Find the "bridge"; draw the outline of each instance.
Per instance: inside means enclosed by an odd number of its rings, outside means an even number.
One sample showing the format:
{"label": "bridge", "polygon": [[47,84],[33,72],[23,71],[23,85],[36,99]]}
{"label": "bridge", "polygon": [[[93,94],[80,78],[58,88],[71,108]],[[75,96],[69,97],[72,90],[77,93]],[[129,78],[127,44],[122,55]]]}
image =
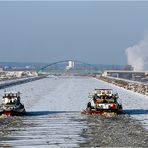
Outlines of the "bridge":
{"label": "bridge", "polygon": [[59,61],[51,63],[47,65],[46,65],[40,69],[38,71],[39,76],[40,74],[53,75],[94,75],[100,73],[99,69],[94,65],[80,61],[76,60],[62,60],[64,61]]}

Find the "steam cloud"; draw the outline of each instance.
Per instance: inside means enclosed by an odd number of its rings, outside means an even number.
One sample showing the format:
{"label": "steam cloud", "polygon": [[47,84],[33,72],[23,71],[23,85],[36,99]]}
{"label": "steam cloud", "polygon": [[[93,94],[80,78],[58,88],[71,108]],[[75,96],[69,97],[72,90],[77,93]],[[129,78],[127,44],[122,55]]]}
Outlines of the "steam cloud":
{"label": "steam cloud", "polygon": [[132,65],[135,71],[139,71],[148,70],[148,36],[147,36],[143,39],[145,40],[140,41],[137,45],[135,45],[132,47],[127,48],[126,50],[127,60],[129,65]]}

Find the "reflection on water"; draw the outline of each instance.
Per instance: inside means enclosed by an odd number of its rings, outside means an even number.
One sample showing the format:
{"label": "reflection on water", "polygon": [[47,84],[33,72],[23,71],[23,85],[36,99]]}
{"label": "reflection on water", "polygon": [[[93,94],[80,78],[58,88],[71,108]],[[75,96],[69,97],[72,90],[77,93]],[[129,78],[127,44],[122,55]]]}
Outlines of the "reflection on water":
{"label": "reflection on water", "polygon": [[147,147],[148,145],[147,140],[148,142],[148,137],[146,136],[147,132],[140,126],[138,122],[134,120],[128,115],[120,115],[113,117],[93,116],[81,115],[80,112],[66,112],[58,111],[54,112],[42,111],[35,112],[27,112],[27,116],[15,118],[14,122],[9,127],[5,129],[5,134],[0,139],[0,146],[3,147],[50,147],[99,147],[114,146],[118,147],[125,146],[142,146]]}
{"label": "reflection on water", "polygon": [[78,112],[69,112],[71,113],[65,112],[38,112],[35,116],[35,112],[31,112],[28,114],[29,115],[22,118],[22,124],[19,128],[14,126],[10,128],[6,129],[9,131],[12,131],[11,134],[7,135],[1,139],[1,146],[8,145],[21,147],[36,146],[42,147],[47,146],[53,146],[58,147],[56,146],[65,147],[76,147],[80,144],[78,143],[84,142],[84,138],[80,136],[81,131],[86,127],[84,118],[87,118],[84,116],[80,116],[82,115]]}

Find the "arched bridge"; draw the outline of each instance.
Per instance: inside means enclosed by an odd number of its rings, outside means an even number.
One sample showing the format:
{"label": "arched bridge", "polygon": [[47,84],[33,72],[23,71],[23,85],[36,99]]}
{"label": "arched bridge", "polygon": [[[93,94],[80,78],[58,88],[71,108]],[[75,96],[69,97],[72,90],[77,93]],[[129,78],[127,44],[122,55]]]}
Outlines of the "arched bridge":
{"label": "arched bridge", "polygon": [[97,67],[94,65],[86,63],[81,61],[75,60],[62,60],[64,61],[59,61],[51,63],[47,65],[46,65],[39,70],[38,73],[40,74],[57,75],[90,75],[98,73]]}

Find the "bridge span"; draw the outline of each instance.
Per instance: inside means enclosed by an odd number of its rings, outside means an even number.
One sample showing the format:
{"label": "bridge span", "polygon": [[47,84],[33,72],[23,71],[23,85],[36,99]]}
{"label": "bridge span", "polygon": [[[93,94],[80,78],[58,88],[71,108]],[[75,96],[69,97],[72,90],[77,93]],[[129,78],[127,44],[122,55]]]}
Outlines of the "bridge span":
{"label": "bridge span", "polygon": [[38,70],[38,74],[57,75],[92,75],[100,73],[99,69],[94,65],[92,64],[87,63],[82,61],[76,60],[61,60],[63,61],[58,61],[56,62],[50,63],[44,66],[40,69]]}

